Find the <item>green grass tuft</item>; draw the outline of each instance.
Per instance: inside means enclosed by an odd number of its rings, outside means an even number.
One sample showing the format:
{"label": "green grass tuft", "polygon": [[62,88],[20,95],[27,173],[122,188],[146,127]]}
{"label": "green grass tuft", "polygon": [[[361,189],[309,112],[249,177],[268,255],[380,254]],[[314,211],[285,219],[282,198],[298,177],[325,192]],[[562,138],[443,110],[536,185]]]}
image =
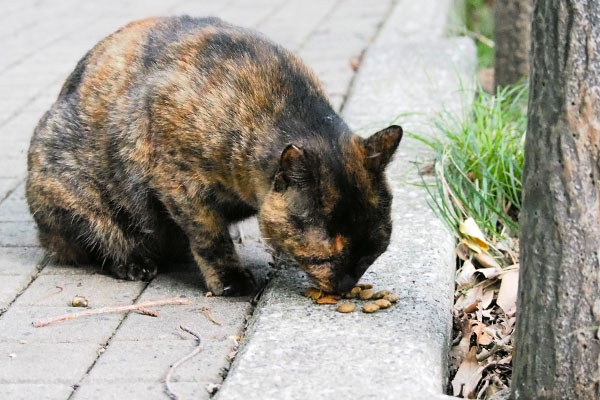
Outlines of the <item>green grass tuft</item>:
{"label": "green grass tuft", "polygon": [[526,127],[526,112],[527,88],[524,84],[500,89],[494,96],[478,91],[469,113],[461,118],[446,112],[435,122],[435,126],[441,134],[442,139],[432,139],[416,135],[412,135],[435,150],[434,176],[435,185],[425,185],[431,197],[430,206],[457,236],[459,223],[469,217],[473,217],[478,224],[491,239],[501,240],[508,237],[517,238],[519,233],[517,220],[521,204],[522,176],[524,156],[524,143]]}

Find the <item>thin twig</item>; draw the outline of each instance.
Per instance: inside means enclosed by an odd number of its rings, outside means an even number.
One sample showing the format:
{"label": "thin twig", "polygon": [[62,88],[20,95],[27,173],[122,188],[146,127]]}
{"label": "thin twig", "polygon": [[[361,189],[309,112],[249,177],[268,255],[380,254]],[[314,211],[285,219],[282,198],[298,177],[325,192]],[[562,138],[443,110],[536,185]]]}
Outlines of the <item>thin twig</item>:
{"label": "thin twig", "polygon": [[144,302],[126,306],[108,307],[93,309],[75,313],[62,315],[57,317],[34,321],[33,323],[34,327],[43,327],[57,322],[69,320],[91,315],[110,313],[115,313],[133,311],[137,311],[148,315],[157,316],[158,314],[152,310],[148,310],[148,307],[153,307],[167,305],[188,305],[190,300],[182,298],[171,298],[162,300]]}
{"label": "thin twig", "polygon": [[197,341],[197,345],[195,349],[190,353],[173,364],[169,370],[165,378],[166,393],[171,399],[175,400],[179,400],[180,398],[173,390],[171,386],[171,378],[175,371],[179,366],[187,361],[192,358],[200,352],[202,347],[202,340],[199,334],[182,325],[181,324],[179,328],[195,337]]}
{"label": "thin twig", "polygon": [[145,307],[138,305],[137,309],[136,310],[143,314],[155,317],[158,317],[158,312],[153,310],[151,310]]}
{"label": "thin twig", "polygon": [[205,307],[201,307],[199,311],[204,315],[205,315],[207,319],[208,319],[216,325],[221,326],[222,326],[222,324],[214,318],[209,308]]}

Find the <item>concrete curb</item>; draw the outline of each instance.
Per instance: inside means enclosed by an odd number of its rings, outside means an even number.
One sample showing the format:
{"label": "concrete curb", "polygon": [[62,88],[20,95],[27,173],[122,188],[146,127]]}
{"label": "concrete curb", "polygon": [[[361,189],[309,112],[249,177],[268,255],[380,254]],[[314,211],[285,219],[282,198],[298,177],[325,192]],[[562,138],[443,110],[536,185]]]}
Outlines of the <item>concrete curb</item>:
{"label": "concrete curb", "polygon": [[[230,399],[380,398],[422,399],[447,397],[442,395],[446,381],[447,359],[452,323],[450,311],[453,303],[454,240],[428,207],[424,191],[409,183],[419,181],[413,161],[427,156],[426,150],[418,142],[405,139],[388,171],[394,196],[393,214],[394,230],[390,247],[368,271],[363,280],[394,291],[400,296],[399,304],[384,312],[368,315],[358,312],[343,316],[327,306],[316,307],[300,294],[308,284],[303,273],[292,271],[282,272],[269,284],[255,312],[242,347],[217,398]],[[439,112],[447,110],[460,114],[463,103],[463,89],[471,89],[475,70],[475,47],[468,38],[442,38],[451,2],[428,1],[422,2],[400,1],[365,56],[342,114],[357,132],[369,134],[393,121],[403,113],[415,113],[399,119],[405,130],[422,133],[427,132],[426,123]]]}

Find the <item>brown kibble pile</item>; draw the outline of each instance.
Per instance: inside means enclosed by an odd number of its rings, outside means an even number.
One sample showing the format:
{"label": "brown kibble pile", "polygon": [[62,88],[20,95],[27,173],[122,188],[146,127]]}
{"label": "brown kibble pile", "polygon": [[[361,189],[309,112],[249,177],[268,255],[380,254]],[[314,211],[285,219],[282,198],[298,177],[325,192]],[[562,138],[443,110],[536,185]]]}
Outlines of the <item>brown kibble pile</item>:
{"label": "brown kibble pile", "polygon": [[[319,289],[312,287],[307,288],[304,293],[305,296],[312,299],[318,304],[337,304],[341,297],[347,299],[368,300],[373,300],[363,305],[362,311],[366,313],[373,313],[377,311],[387,309],[397,302],[399,298],[388,290],[375,291],[372,284],[358,284],[342,296],[325,292]],[[356,309],[356,305],[349,301],[345,301],[337,306],[337,311],[341,313],[351,313]]]}

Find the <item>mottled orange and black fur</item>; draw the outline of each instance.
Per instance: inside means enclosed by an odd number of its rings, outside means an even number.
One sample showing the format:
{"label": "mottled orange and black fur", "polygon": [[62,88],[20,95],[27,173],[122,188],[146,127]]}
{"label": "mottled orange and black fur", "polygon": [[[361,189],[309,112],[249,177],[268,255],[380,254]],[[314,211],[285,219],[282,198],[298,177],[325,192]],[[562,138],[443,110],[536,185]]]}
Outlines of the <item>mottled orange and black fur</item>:
{"label": "mottled orange and black fur", "polygon": [[34,132],[28,156],[27,198],[39,230],[40,243],[60,261],[73,263],[98,262],[107,263],[118,278],[151,279],[164,257],[191,254],[203,274],[208,289],[217,295],[249,293],[255,285],[251,275],[241,266],[228,232],[228,225],[258,213],[262,234],[278,249],[298,263],[323,289],[343,291],[355,283],[369,266],[387,247],[391,231],[390,209],[391,197],[383,172],[402,136],[401,128],[393,126],[364,139],[354,135],[330,105],[316,77],[296,56],[253,32],[227,24],[215,18],[198,19],[184,16],[175,18],[154,18],[133,22],[103,40],[84,56],[66,81],[55,104],[43,117]]}

